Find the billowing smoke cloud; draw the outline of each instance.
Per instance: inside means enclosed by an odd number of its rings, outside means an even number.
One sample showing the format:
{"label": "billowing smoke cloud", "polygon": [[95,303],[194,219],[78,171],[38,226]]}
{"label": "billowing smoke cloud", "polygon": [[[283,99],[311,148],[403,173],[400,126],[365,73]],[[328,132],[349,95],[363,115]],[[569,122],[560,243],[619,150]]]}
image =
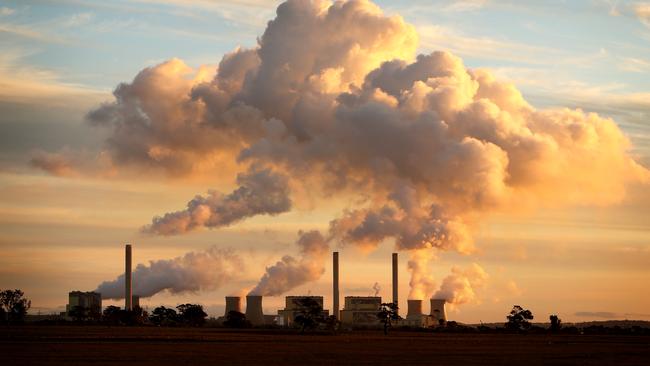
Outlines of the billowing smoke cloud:
{"label": "billowing smoke cloud", "polygon": [[408,269],[411,274],[411,278],[409,283],[410,289],[408,299],[416,299],[421,300],[426,298],[431,294],[432,294],[436,286],[436,282],[430,272],[430,267],[432,262],[435,258],[435,254],[432,250],[422,249],[411,251],[408,263]]}
{"label": "billowing smoke cloud", "polygon": [[[237,173],[252,165],[268,167],[269,187],[241,180],[239,189],[228,195],[214,193],[192,200],[186,209],[155,218],[147,230],[157,234],[177,234],[201,227],[220,227],[257,214],[273,214],[290,210],[289,199],[297,200],[288,187],[336,201],[337,197],[356,204],[331,223],[330,236],[342,243],[372,249],[388,238],[401,250],[451,250],[466,254],[473,251],[472,231],[484,216],[516,206],[530,208],[551,205],[589,204],[602,205],[620,201],[629,182],[648,181],[649,173],[628,154],[629,142],[613,120],[580,110],[558,109],[539,110],[528,104],[513,85],[496,80],[487,69],[468,70],[459,58],[445,51],[416,56],[417,33],[398,16],[385,16],[377,6],[366,0],[328,2],[301,0],[289,0],[278,7],[276,19],[270,21],[256,48],[236,50],[222,58],[217,71],[204,68],[194,72],[177,58],[141,71],[132,82],[117,86],[114,100],[89,113],[88,120],[111,130],[106,149],[115,166],[136,166],[163,170],[175,176],[213,169],[221,162],[238,161]],[[259,293],[276,294],[304,278],[291,270],[302,266],[304,261],[286,257],[268,272],[268,285],[258,287]],[[414,260],[411,284],[421,293],[430,287],[426,269]],[[277,277],[287,285],[270,286]],[[270,172],[281,172],[288,182],[279,177]],[[308,270],[307,279],[316,277]]]}
{"label": "billowing smoke cloud", "polygon": [[208,196],[197,196],[189,202],[185,210],[166,214],[161,217],[155,217],[150,225],[143,228],[144,232],[166,235],[179,234],[193,230],[199,227],[208,227],[213,228],[226,226],[251,216],[262,214],[274,215],[288,211],[291,207],[287,178],[268,169],[253,169],[245,174],[241,174],[236,178],[240,187],[228,195],[224,195],[216,191],[211,191]]}
{"label": "billowing smoke cloud", "polygon": [[[173,259],[151,261],[147,264],[138,264],[132,274],[133,282],[132,294],[144,297],[149,297],[166,290],[173,294],[217,289],[232,279],[244,269],[243,261],[230,250],[224,250],[212,247],[202,252],[190,252],[181,257],[177,257]],[[95,291],[101,293],[103,298],[119,299],[124,298],[124,274],[118,276],[115,280],[102,282]]]}
{"label": "billowing smoke cloud", "polygon": [[300,249],[299,259],[286,255],[274,265],[266,268],[266,271],[255,288],[250,291],[250,295],[275,296],[280,295],[294,288],[309,282],[319,279],[325,271],[325,262],[328,256],[329,250],[329,245],[320,232],[316,231],[311,231],[307,232],[300,232],[297,244]]}
{"label": "billowing smoke cloud", "polygon": [[477,264],[474,263],[465,269],[457,267],[453,267],[451,271],[452,273],[443,279],[441,287],[433,296],[433,298],[442,299],[446,299],[448,303],[455,307],[466,303],[477,302],[477,295],[476,291],[484,286],[489,277],[485,270]]}

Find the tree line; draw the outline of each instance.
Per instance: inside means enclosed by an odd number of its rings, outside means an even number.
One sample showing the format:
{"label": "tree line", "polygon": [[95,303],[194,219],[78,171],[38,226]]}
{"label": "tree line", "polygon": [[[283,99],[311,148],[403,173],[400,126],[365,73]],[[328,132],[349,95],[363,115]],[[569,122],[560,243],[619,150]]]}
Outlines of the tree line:
{"label": "tree line", "polygon": [[[202,305],[186,303],[173,307],[158,306],[149,313],[138,306],[129,311],[116,306],[108,306],[100,313],[84,307],[76,306],[69,310],[67,315],[77,322],[97,322],[114,325],[188,326],[196,327],[206,325],[207,315]],[[432,330],[440,332],[540,332],[575,334],[650,334],[650,329],[634,326],[628,329],[616,326],[608,327],[597,325],[581,328],[573,326],[565,327],[558,315],[549,315],[550,327],[535,326],[531,322],[534,318],[532,311],[515,304],[512,309],[506,316],[506,321],[502,328],[490,328],[485,326],[471,327],[452,321],[443,321]],[[320,303],[311,298],[298,299],[299,310],[294,319],[295,326],[303,333],[322,329],[337,334],[341,324],[335,317],[326,315]],[[6,324],[23,322],[31,305],[31,301],[25,297],[23,290],[0,290],[0,320]],[[398,306],[393,303],[382,303],[376,316],[385,334],[402,318],[398,314]],[[248,328],[253,327],[242,312],[230,311],[225,317],[220,325],[231,328]]]}

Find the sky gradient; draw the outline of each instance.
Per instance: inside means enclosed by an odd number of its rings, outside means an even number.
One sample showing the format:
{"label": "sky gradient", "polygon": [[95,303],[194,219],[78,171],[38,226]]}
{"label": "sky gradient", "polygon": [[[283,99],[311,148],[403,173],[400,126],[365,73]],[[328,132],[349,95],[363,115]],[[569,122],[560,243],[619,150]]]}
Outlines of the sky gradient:
{"label": "sky gradient", "polygon": [[[64,308],[69,290],[94,290],[100,282],[115,279],[123,270],[123,243],[132,243],[134,264],[172,258],[214,247],[236,251],[246,269],[213,290],[176,294],[160,293],[142,302],[148,305],[200,302],[215,316],[222,312],[223,296],[252,289],[265,271],[286,254],[299,255],[294,243],[299,230],[328,230],[331,221],[352,205],[355,197],[348,192],[324,198],[294,199],[294,208],[276,216],[257,216],[213,229],[201,228],[183,235],[167,236],[144,235],[140,230],[156,216],[182,209],[191,198],[213,189],[227,193],[238,188],[232,173],[244,169],[234,159],[216,160],[216,167],[187,174],[167,174],[131,166],[103,165],[107,139],[114,138],[113,131],[92,125],[85,116],[105,103],[114,101],[113,90],[121,83],[130,83],[140,71],[177,57],[196,72],[203,65],[208,81],[225,54],[255,47],[280,2],[264,1],[153,0],[104,2],[88,0],[61,1],[5,1],[0,7],[0,249],[0,288],[21,288],[32,301],[32,313]],[[650,167],[650,3],[617,1],[542,1],[525,3],[502,1],[376,1],[386,16],[400,15],[418,36],[417,53],[428,54],[439,49],[457,55],[468,69],[487,69],[500,81],[513,83],[534,108],[578,108],[614,120],[631,143],[627,154],[644,168]],[[565,321],[616,319],[650,319],[650,195],[646,181],[625,181],[625,196],[603,199],[615,193],[594,188],[589,200],[568,203],[560,196],[573,190],[534,191],[536,204],[511,204],[480,214],[473,229],[474,252],[437,251],[426,266],[438,289],[452,267],[467,268],[477,262],[488,275],[475,285],[473,298],[451,310],[449,318],[465,322],[503,321],[513,303],[526,306],[542,321],[555,312]],[[373,250],[352,246],[340,247],[342,295],[370,295],[375,281],[381,286],[380,296],[390,297],[390,254],[394,248],[390,238]],[[289,290],[286,295],[310,293],[324,295],[330,308],[331,264],[327,256],[324,273],[318,279]],[[408,251],[400,253],[400,291],[403,309],[409,292]],[[267,312],[274,314],[284,300],[282,296],[264,298]],[[593,176],[606,182],[606,175]]]}

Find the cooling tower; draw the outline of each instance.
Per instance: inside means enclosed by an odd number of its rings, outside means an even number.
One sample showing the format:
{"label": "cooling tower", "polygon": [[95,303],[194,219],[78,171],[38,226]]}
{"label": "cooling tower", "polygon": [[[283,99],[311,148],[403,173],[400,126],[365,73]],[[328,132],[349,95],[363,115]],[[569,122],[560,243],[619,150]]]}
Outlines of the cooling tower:
{"label": "cooling tower", "polygon": [[252,325],[264,325],[264,317],[262,307],[262,296],[248,295],[250,296],[246,296],[247,305],[246,306],[246,319],[251,322]]}
{"label": "cooling tower", "polygon": [[447,320],[447,316],[445,308],[446,299],[432,299],[430,300],[431,304],[431,310],[430,315],[434,320],[437,324],[438,323],[442,320],[442,321],[446,321]]}
{"label": "cooling tower", "polygon": [[232,311],[241,312],[241,297],[235,296],[227,296],[225,297],[226,303],[225,312],[224,316],[228,316],[229,312]]}
{"label": "cooling tower", "polygon": [[416,317],[420,317],[422,314],[422,300],[408,300],[408,309],[407,318]]}
{"label": "cooling tower", "polygon": [[132,253],[132,249],[130,244],[126,244],[125,249],[125,310],[130,311],[132,310]]}
{"label": "cooling tower", "polygon": [[[393,302],[394,304],[398,304],[398,253],[393,253],[392,256],[392,288]],[[410,304],[409,307],[410,309]]]}
{"label": "cooling tower", "polygon": [[339,318],[339,278],[339,259],[338,252],[333,252],[333,314],[338,320]]}

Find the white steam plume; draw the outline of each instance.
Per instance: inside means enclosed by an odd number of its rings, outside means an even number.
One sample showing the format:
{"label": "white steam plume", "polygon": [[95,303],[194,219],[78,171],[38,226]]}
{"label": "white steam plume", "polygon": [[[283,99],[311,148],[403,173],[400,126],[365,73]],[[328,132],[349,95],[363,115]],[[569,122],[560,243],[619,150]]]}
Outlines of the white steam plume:
{"label": "white steam plume", "polygon": [[319,279],[325,271],[325,262],[328,257],[329,249],[329,245],[320,232],[317,231],[299,232],[299,238],[296,243],[300,249],[300,257],[297,259],[291,256],[286,255],[274,265],[266,268],[266,271],[255,288],[250,291],[250,295],[277,296],[306,283]]}
{"label": "white steam plume", "polygon": [[[132,274],[133,280],[133,286],[132,293],[141,297],[149,297],[166,290],[173,294],[211,290],[217,289],[232,279],[243,270],[243,261],[230,250],[224,250],[212,247],[202,252],[190,252],[181,257],[177,257],[172,259],[151,261],[147,264],[138,264]],[[115,280],[102,282],[95,291],[101,293],[103,298],[118,299],[124,298],[124,274],[120,274]]]}
{"label": "white steam plume", "polygon": [[422,300],[428,298],[429,295],[433,293],[436,285],[436,281],[430,273],[430,267],[432,262],[435,257],[435,252],[429,249],[419,249],[410,251],[410,258],[408,262],[408,269],[411,274],[411,278],[409,283],[410,289],[408,299],[413,299]]}
{"label": "white steam plume", "polygon": [[164,235],[182,234],[200,227],[208,227],[213,228],[227,226],[248,217],[261,214],[268,214],[273,215],[289,211],[291,204],[287,182],[287,178],[268,169],[254,169],[245,174],[240,174],[237,178],[240,187],[231,193],[227,195],[214,191],[209,192],[208,196],[197,196],[189,202],[185,210],[165,214],[161,217],[155,217],[150,225],[143,227],[142,232]]}
{"label": "white steam plume", "polygon": [[489,277],[483,268],[477,264],[475,263],[464,269],[457,267],[453,267],[451,271],[452,273],[443,279],[441,287],[433,296],[433,298],[444,299],[453,306],[451,307],[478,301],[477,290],[483,288]]}
{"label": "white steam plume", "polygon": [[378,296],[379,292],[381,291],[381,287],[378,282],[375,282],[372,287],[373,291],[374,289],[374,295],[372,296]]}

